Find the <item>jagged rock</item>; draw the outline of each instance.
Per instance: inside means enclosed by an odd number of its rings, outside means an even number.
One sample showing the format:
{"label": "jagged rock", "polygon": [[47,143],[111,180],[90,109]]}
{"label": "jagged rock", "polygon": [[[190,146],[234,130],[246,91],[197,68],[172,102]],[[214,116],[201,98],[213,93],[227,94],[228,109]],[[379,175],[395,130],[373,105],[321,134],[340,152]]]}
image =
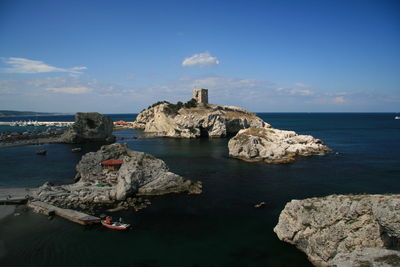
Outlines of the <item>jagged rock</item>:
{"label": "jagged rock", "polygon": [[[38,189],[36,198],[41,201],[53,203],[57,202],[61,205],[72,204],[92,204],[109,204],[124,200],[128,197],[142,195],[158,195],[170,193],[178,193],[183,192],[192,193],[194,192],[201,193],[201,183],[195,183],[169,171],[164,161],[156,158],[146,153],[133,151],[128,148],[126,144],[113,144],[102,146],[100,150],[96,152],[91,152],[84,155],[76,167],[78,173],[76,177],[79,181],[75,184],[59,186],[52,186],[45,184]],[[101,166],[101,162],[110,159],[122,160],[122,164],[118,170],[108,170]]]}
{"label": "jagged rock", "polygon": [[232,106],[206,105],[202,105],[190,108],[183,107],[178,110],[171,110],[169,103],[161,103],[143,111],[138,115],[134,123],[134,128],[144,129],[144,132],[159,136],[183,138],[196,138],[204,136],[209,137],[223,137],[236,134],[241,129],[252,127],[263,127],[268,125],[254,114],[247,111],[241,108]]}
{"label": "jagged rock", "polygon": [[322,141],[309,135],[299,135],[292,131],[279,130],[268,126],[261,128],[250,128],[241,130],[228,142],[229,153],[230,157],[238,158],[247,161],[264,161],[268,163],[285,163],[294,161],[296,156],[309,156],[317,154],[322,154],[330,150]]}
{"label": "jagged rock", "polygon": [[307,254],[308,258],[317,266],[329,266],[331,261],[340,253],[346,254],[358,249],[368,248],[387,249],[393,249],[398,250],[400,247],[399,231],[400,213],[400,195],[333,195],[321,198],[312,198],[301,200],[293,200],[287,204],[279,217],[279,221],[274,230],[280,240],[293,244]]}
{"label": "jagged rock", "polygon": [[113,124],[112,119],[107,116],[95,112],[83,113],[79,112],[75,114],[75,121],[71,128],[66,131],[61,137],[62,142],[69,143],[77,143],[97,141],[102,141],[111,142],[115,141],[115,137],[112,134],[113,128]]}

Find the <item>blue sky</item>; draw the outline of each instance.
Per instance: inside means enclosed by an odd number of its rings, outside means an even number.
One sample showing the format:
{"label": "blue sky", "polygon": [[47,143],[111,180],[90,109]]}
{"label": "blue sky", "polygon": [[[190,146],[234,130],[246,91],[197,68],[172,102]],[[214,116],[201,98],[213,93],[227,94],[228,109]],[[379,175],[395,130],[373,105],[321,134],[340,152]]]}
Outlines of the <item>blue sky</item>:
{"label": "blue sky", "polygon": [[40,1],[0,0],[0,109],[70,112],[83,111],[97,111],[107,113],[134,113],[159,100],[184,101],[190,99],[194,87],[209,88],[210,103],[242,106],[252,111],[281,112],[351,112],[400,111],[400,1],[271,1]]}

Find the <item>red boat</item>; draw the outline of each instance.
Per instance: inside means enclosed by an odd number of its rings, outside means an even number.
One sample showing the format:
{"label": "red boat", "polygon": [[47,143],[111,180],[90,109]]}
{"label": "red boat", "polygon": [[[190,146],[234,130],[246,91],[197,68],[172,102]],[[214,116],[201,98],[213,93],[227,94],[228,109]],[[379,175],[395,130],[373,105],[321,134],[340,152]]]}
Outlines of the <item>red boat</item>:
{"label": "red boat", "polygon": [[106,227],[110,229],[121,230],[125,230],[129,228],[130,226],[130,224],[128,224],[120,222],[111,222],[111,220],[108,216],[106,219],[107,220],[101,220],[101,224]]}

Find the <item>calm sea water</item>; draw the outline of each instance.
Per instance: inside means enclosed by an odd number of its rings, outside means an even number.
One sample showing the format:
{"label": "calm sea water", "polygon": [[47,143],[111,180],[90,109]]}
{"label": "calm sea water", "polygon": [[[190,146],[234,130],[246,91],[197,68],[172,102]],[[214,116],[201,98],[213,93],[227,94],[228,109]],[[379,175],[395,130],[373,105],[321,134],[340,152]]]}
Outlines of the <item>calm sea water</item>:
{"label": "calm sea water", "polygon": [[[311,266],[305,255],[292,246],[278,240],[272,229],[277,223],[279,214],[286,202],[292,199],[347,193],[400,193],[400,120],[394,120],[395,114],[374,114],[260,113],[260,117],[277,128],[292,130],[322,139],[335,152],[328,155],[297,159],[295,163],[283,165],[269,165],[262,163],[248,163],[228,158],[227,139],[201,139],[191,140],[160,138],[123,140],[131,149],[147,152],[166,161],[172,171],[192,180],[202,180],[204,192],[200,195],[171,195],[151,198],[152,206],[138,212],[126,211],[117,214],[133,224],[134,230],[123,233],[96,227],[86,228],[59,218],[49,220],[44,216],[27,211],[21,211],[19,216],[10,216],[0,221],[0,266],[7,266]],[[58,184],[73,182],[75,164],[79,161],[81,153],[70,153],[71,145],[53,144],[43,146],[49,151],[46,156],[34,155],[39,146],[12,147],[0,149],[0,186],[37,186],[48,180]],[[123,131],[114,133],[118,136],[140,135],[140,131]],[[83,153],[96,150],[100,144],[92,144],[84,147]],[[253,205],[261,201],[267,202],[264,209],[254,209]],[[131,114],[112,116],[114,120],[133,118]]]}

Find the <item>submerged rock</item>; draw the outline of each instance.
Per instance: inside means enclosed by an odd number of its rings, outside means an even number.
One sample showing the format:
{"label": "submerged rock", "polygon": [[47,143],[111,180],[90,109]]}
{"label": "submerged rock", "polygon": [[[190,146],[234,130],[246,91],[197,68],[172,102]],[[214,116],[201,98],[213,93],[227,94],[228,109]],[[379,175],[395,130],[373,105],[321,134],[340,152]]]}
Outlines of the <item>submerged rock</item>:
{"label": "submerged rock", "polygon": [[[293,244],[299,249],[303,251],[316,266],[358,266],[345,264],[343,262],[353,262],[366,260],[365,248],[373,248],[377,249],[374,253],[378,259],[380,253],[386,254],[383,249],[396,250],[400,249],[400,195],[332,195],[321,198],[312,198],[301,200],[293,200],[287,204],[279,217],[279,221],[274,230],[280,240]],[[389,265],[364,265],[368,266],[391,266]]]}
{"label": "submerged rock", "polygon": [[322,141],[309,135],[299,135],[292,131],[288,131],[276,129],[267,126],[262,128],[250,128],[241,130],[228,142],[229,156],[247,161],[264,161],[268,163],[285,163],[294,161],[296,156],[309,156],[317,154],[323,154],[330,150]]}
{"label": "submerged rock", "polygon": [[[185,192],[190,193],[201,193],[201,184],[195,183],[169,171],[164,161],[142,152],[138,152],[128,149],[127,144],[112,144],[110,145],[102,146],[100,150],[96,152],[91,152],[84,155],[76,167],[77,173],[76,177],[77,183],[71,185],[53,186],[46,184],[39,188],[36,198],[42,201],[63,206],[69,205],[82,207],[82,205],[105,204],[110,204],[126,200],[128,197],[143,195],[156,195]],[[109,169],[107,166],[102,166],[102,162],[109,160],[122,163],[118,167]]]}
{"label": "submerged rock", "polygon": [[99,113],[95,112],[83,113],[79,112],[75,114],[75,121],[71,128],[66,131],[60,138],[62,142],[69,143],[78,143],[98,141],[112,142],[116,139],[112,134],[113,128],[113,124],[112,119],[107,116],[103,115]]}
{"label": "submerged rock", "polygon": [[169,103],[161,102],[141,112],[137,117],[134,123],[134,128],[144,129],[144,132],[157,136],[184,138],[213,137],[224,137],[236,134],[240,129],[244,129],[250,127],[263,127],[268,124],[254,114],[247,111],[239,107],[214,105],[199,105],[192,107],[187,107],[180,105],[174,105]]}

